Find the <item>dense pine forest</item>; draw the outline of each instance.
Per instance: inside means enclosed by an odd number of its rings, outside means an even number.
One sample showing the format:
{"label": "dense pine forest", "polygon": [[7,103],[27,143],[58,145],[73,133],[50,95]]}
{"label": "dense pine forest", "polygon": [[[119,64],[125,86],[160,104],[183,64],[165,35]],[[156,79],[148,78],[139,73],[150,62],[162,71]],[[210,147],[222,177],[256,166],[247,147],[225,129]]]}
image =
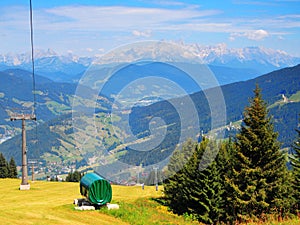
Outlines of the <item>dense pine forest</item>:
{"label": "dense pine forest", "polygon": [[[170,176],[164,184],[165,197],[164,201],[175,214],[186,215],[205,224],[226,224],[247,223],[252,221],[263,222],[272,219],[279,219],[295,216],[299,212],[300,194],[300,131],[297,129],[298,137],[293,146],[294,152],[287,158],[287,152],[283,152],[278,137],[278,133],[274,131],[273,120],[268,114],[267,103],[262,99],[261,90],[257,84],[254,93],[254,97],[249,100],[249,104],[244,110],[241,130],[234,136],[225,141],[219,143],[204,137],[200,143],[189,141],[179,150],[174,151],[168,166],[168,172]],[[219,152],[214,159],[214,152]],[[288,169],[289,162],[293,166]]]}

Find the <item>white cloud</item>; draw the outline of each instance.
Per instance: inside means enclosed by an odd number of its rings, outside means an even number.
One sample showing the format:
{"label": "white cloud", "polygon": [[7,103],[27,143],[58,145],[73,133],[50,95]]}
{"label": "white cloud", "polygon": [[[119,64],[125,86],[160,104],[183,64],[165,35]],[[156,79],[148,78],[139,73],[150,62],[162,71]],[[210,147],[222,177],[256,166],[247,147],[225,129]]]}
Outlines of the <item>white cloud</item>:
{"label": "white cloud", "polygon": [[[52,23],[44,24],[42,25],[46,25],[45,29],[66,29],[64,28],[72,29],[95,30],[95,29],[116,30],[132,28],[136,30],[143,28],[152,29],[150,28],[167,27],[168,24],[184,21],[192,20],[196,18],[204,17],[214,15],[221,12],[214,10],[201,10],[193,8],[170,9],[158,8],[131,7],[119,6],[100,7],[92,6],[64,6],[48,9],[46,10],[46,14],[40,15],[43,17],[55,17],[66,18],[60,21],[55,21]],[[37,21],[43,21],[42,19]]]}
{"label": "white cloud", "polygon": [[300,19],[300,14],[286,14],[288,15],[284,15],[277,17],[280,19],[284,19],[288,18],[295,19]]}
{"label": "white cloud", "polygon": [[231,33],[230,37],[228,38],[232,41],[233,41],[237,38],[235,37],[245,37],[250,40],[260,41],[271,35],[265,30],[261,29],[258,30],[251,30],[251,31]]}
{"label": "white cloud", "polygon": [[173,0],[158,0],[152,1],[154,0],[150,1],[153,2],[155,4],[159,5],[174,6],[184,6],[185,4],[185,3]]}
{"label": "white cloud", "polygon": [[251,40],[257,40],[255,41],[262,40],[270,35],[269,34],[267,31],[260,29],[258,30],[247,32],[245,34],[246,37]]}
{"label": "white cloud", "polygon": [[144,31],[133,30],[132,33],[134,36],[141,37],[150,37],[151,35],[151,31],[149,30],[142,32]]}
{"label": "white cloud", "polygon": [[[35,9],[33,15],[34,21],[35,43],[53,48],[74,49],[79,48],[86,53],[86,48],[90,47],[94,48],[93,53],[100,52],[96,49],[103,48],[107,49],[117,45],[139,40],[142,38],[165,39],[185,39],[191,41],[197,40],[201,41],[214,42],[214,38],[227,38],[230,34],[230,40],[233,41],[238,38],[245,38],[257,41],[263,40],[268,37],[281,38],[288,40],[286,36],[300,33],[296,29],[300,29],[300,15],[295,11],[272,16],[268,14],[260,16],[250,14],[244,17],[231,16],[228,12],[214,9],[205,10],[198,5],[193,5],[182,2],[167,0],[155,0],[151,6],[138,7],[128,6],[108,6],[68,5],[57,7]],[[0,34],[3,40],[2,43],[15,43],[26,47],[29,40],[29,35],[23,35],[29,32],[28,22],[29,22],[28,8],[24,7],[0,7]],[[8,49],[7,44],[2,44],[1,49]],[[17,44],[11,44],[10,48],[12,48]],[[256,0],[255,4],[262,1]],[[235,0],[238,3],[243,0]],[[217,33],[217,35],[211,35],[211,33]],[[264,29],[257,29],[258,26]],[[164,7],[170,5],[172,7]]]}
{"label": "white cloud", "polygon": [[[73,5],[42,9],[34,11],[34,27],[35,31],[49,32],[80,33],[97,32],[101,33],[106,32],[131,32],[134,36],[141,37],[150,37],[151,32],[178,31],[221,32],[228,33],[232,33],[231,40],[239,36],[243,36],[253,40],[261,40],[269,35],[267,31],[263,30],[254,30],[254,27],[258,24],[271,30],[278,30],[282,28],[295,28],[300,27],[299,14],[283,15],[276,18],[264,18],[258,19],[236,18],[233,20],[229,17],[219,17],[225,14],[219,10],[202,10],[199,7],[175,3],[179,6],[174,9],[119,6],[89,6]],[[6,10],[4,16],[0,14],[0,24],[3,30],[7,30],[11,27],[24,30],[24,21],[28,24],[28,10],[24,8],[18,8],[18,14],[14,14],[15,10]]]}

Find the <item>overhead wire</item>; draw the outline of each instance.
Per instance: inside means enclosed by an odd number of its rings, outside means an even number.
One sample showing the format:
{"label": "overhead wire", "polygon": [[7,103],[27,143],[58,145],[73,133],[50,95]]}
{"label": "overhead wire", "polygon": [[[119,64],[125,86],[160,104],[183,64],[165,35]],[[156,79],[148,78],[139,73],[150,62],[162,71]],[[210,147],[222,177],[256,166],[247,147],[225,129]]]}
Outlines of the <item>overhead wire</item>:
{"label": "overhead wire", "polygon": [[33,91],[33,112],[35,115],[36,111],[36,90],[35,73],[35,68],[34,51],[33,34],[33,15],[32,4],[32,0],[29,0],[30,6],[30,35],[31,51],[31,55],[32,69],[32,73]]}
{"label": "overhead wire", "polygon": [[[31,53],[32,72],[32,83],[33,101],[33,114],[35,117],[36,118],[36,111],[37,106],[36,97],[36,86],[35,71],[35,67],[34,48],[34,40],[33,17],[33,13],[32,0],[29,0],[30,14],[30,35]],[[37,125],[38,127],[37,118],[35,122],[35,133],[37,153],[37,157],[39,158],[38,133]]]}

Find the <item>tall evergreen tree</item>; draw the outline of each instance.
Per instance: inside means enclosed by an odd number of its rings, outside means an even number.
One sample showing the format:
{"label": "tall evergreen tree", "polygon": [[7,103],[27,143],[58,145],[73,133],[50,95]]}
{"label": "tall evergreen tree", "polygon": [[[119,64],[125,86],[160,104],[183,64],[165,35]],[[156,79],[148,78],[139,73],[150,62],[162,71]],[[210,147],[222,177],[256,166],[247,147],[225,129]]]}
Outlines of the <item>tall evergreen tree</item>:
{"label": "tall evergreen tree", "polygon": [[8,168],[9,172],[8,177],[13,178],[17,178],[18,173],[17,172],[17,167],[15,161],[13,157],[12,156],[9,162]]}
{"label": "tall evergreen tree", "polygon": [[293,143],[293,147],[294,151],[292,155],[290,157],[291,164],[293,168],[293,182],[292,180],[293,194],[296,202],[296,210],[299,210],[300,208],[300,131],[298,128],[296,131],[298,134],[297,140]]}
{"label": "tall evergreen tree", "polygon": [[250,101],[250,105],[245,108],[243,123],[240,133],[236,137],[236,153],[233,158],[234,162],[230,181],[230,185],[234,193],[232,197],[234,208],[234,215],[238,220],[245,221],[258,218],[265,214],[277,212],[281,212],[287,207],[287,193],[285,183],[287,172],[284,155],[280,150],[280,144],[277,140],[278,134],[274,132],[272,123],[267,111],[266,104],[262,98],[260,89],[257,84],[254,92],[254,96]]}
{"label": "tall evergreen tree", "polygon": [[[193,154],[196,156],[192,158],[185,168],[185,172],[186,176],[189,186],[190,190],[189,201],[189,213],[193,214],[199,221],[208,224],[214,224],[218,222],[220,218],[223,213],[223,203],[222,194],[224,190],[222,186],[221,177],[221,172],[220,168],[221,164],[218,164],[219,160],[217,159],[212,162],[213,152],[218,151],[218,147],[216,142],[205,139],[198,146],[197,151]],[[198,165],[201,161],[202,165]]]}
{"label": "tall evergreen tree", "polygon": [[[186,213],[196,218],[200,221],[209,224],[216,223],[220,218],[223,212],[223,203],[222,196],[223,188],[220,181],[220,171],[216,161],[211,162],[212,152],[217,150],[218,147],[216,142],[205,139],[200,144],[196,145],[192,155],[186,165],[165,183],[165,194],[169,204],[173,211],[179,214],[183,214]],[[200,161],[204,164],[199,165]],[[205,151],[208,154],[204,154]]]}
{"label": "tall evergreen tree", "polygon": [[7,178],[8,176],[8,165],[6,160],[3,154],[1,152],[0,154],[0,178]]}
{"label": "tall evergreen tree", "polygon": [[188,200],[189,188],[186,180],[186,176],[184,172],[184,168],[187,162],[192,156],[195,151],[197,144],[190,139],[189,139],[183,144],[181,149],[176,149],[173,153],[170,159],[166,173],[168,178],[164,184],[164,192],[167,199],[167,203],[174,212],[178,214],[182,214],[188,211]]}
{"label": "tall evergreen tree", "polygon": [[235,207],[233,203],[234,196],[234,192],[230,184],[230,179],[229,181],[228,177],[232,177],[232,173],[234,164],[236,162],[232,159],[235,153],[235,149],[236,149],[231,137],[230,137],[228,141],[224,141],[221,145],[219,151],[218,157],[217,157],[216,161],[220,170],[220,174],[221,182],[223,189],[222,198],[224,202],[223,203],[223,214],[220,215],[220,220],[226,223],[228,223],[233,224],[236,218],[235,218],[234,214],[234,209]]}

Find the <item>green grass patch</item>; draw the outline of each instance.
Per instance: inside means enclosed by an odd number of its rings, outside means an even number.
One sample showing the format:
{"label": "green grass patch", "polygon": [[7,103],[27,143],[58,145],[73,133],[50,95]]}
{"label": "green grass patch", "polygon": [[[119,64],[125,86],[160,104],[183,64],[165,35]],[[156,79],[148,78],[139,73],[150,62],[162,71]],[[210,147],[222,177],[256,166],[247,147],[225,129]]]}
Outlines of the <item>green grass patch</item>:
{"label": "green grass patch", "polygon": [[71,110],[71,108],[69,106],[62,104],[59,103],[54,101],[47,101],[46,104],[48,108],[52,113],[56,115],[60,115],[62,112]]}
{"label": "green grass patch", "polygon": [[37,90],[33,92],[35,95],[40,95],[41,96],[45,94],[40,90]]}
{"label": "green grass patch", "polygon": [[18,104],[23,106],[24,107],[29,109],[30,108],[33,106],[33,102],[29,101],[22,101],[15,98],[11,99],[14,100],[12,101]]}
{"label": "green grass patch", "polygon": [[168,224],[198,224],[197,222],[189,221],[184,218],[174,214],[172,212],[168,211],[167,207],[161,205],[155,201],[150,199],[144,198],[140,198],[133,202],[127,202],[125,201],[117,202],[120,206],[120,210],[109,210],[106,208],[101,208],[100,212],[110,215],[121,220],[130,223],[128,224],[145,225]]}
{"label": "green grass patch", "polygon": [[298,92],[294,94],[291,96],[290,96],[289,100],[295,102],[299,102],[300,100],[300,91],[298,91]]}

